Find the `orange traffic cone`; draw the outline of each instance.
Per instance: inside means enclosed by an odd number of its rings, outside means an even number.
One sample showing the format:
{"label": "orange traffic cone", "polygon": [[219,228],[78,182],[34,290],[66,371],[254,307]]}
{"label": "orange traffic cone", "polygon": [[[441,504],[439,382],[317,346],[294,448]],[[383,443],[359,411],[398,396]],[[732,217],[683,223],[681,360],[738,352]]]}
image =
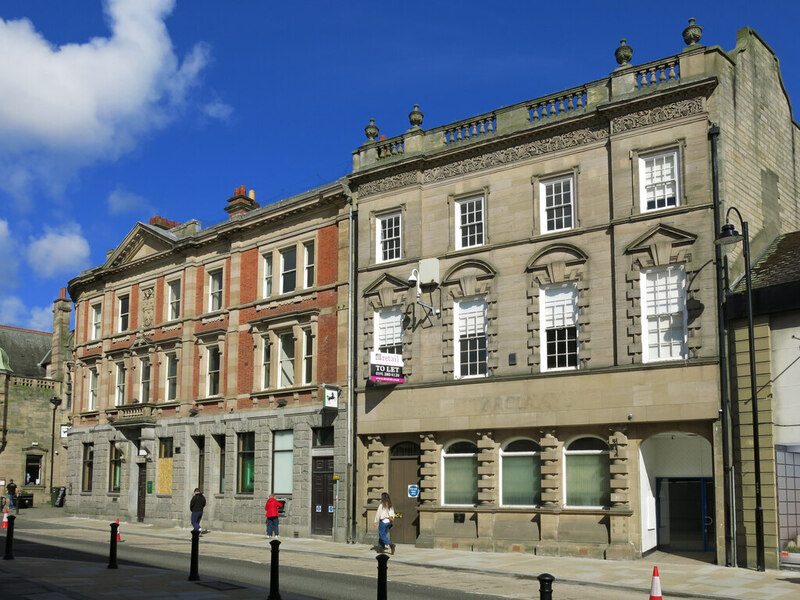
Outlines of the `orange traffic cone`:
{"label": "orange traffic cone", "polygon": [[663,600],[662,595],[660,580],[659,574],[657,566],[654,566],[652,581],[651,585],[650,600]]}
{"label": "orange traffic cone", "polygon": [[122,541],[121,538],[119,526],[119,518],[117,518],[116,521],[117,527],[118,525],[117,530],[116,540],[117,542],[121,542]]}
{"label": "orange traffic cone", "polygon": [[2,529],[7,529],[8,527],[8,509],[6,508],[4,512],[2,523]]}

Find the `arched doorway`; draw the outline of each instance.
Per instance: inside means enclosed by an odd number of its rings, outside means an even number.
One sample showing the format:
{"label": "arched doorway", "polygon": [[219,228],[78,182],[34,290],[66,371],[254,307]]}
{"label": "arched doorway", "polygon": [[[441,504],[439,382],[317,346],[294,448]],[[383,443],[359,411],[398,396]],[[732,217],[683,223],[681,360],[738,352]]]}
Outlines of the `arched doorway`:
{"label": "arched doorway", "polygon": [[640,449],[640,466],[642,541],[642,552],[655,548],[670,552],[713,552],[715,548],[714,497],[712,448],[710,442],[700,435],[682,432],[667,432],[652,436],[643,442]]}
{"label": "arched doorway", "polygon": [[391,532],[391,538],[394,543],[415,543],[419,532],[418,497],[411,494],[408,486],[419,486],[419,464],[420,448],[418,444],[411,442],[402,442],[391,448],[390,457],[389,480],[389,493],[392,499],[395,512],[403,516],[395,519]]}

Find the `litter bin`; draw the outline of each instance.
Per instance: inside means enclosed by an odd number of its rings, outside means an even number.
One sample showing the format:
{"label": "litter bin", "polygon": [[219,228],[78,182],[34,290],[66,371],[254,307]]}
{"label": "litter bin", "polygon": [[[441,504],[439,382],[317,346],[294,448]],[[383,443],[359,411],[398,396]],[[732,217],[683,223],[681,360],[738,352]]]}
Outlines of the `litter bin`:
{"label": "litter bin", "polygon": [[26,508],[33,508],[33,494],[21,494],[16,497],[15,501],[15,505],[21,509]]}

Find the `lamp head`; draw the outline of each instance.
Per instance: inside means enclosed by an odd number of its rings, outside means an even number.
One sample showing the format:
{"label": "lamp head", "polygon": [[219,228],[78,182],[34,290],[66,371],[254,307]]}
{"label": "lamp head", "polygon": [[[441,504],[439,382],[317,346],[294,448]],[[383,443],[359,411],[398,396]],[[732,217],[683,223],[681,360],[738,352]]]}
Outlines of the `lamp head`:
{"label": "lamp head", "polygon": [[732,223],[726,222],[722,227],[720,234],[716,239],[714,244],[721,245],[728,245],[737,243],[743,240],[743,236],[737,231]]}
{"label": "lamp head", "polygon": [[61,405],[62,404],[62,400],[58,397],[54,397],[50,399],[50,403],[54,406],[54,409]]}

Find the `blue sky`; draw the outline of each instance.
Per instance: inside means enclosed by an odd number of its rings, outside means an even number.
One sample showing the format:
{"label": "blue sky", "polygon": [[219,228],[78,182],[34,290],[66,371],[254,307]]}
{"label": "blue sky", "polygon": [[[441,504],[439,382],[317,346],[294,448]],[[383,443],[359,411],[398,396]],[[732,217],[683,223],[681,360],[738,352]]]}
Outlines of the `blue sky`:
{"label": "blue sky", "polygon": [[732,50],[737,29],[752,26],[778,54],[785,86],[796,107],[800,101],[800,49],[797,38],[800,2],[793,0],[664,3],[579,1],[561,3],[511,0],[325,1],[270,2],[254,0],[1,0],[0,13],[0,324],[50,331],[52,300],[73,276],[104,261],[106,250],[115,247],[135,224],[157,214],[181,222],[194,218],[208,226],[226,220],[225,202],[240,184],[256,190],[257,201],[263,205],[335,180],[350,172],[353,151],[365,140],[363,129],[372,117],[388,138],[408,129],[408,114],[416,102],[425,115],[423,128],[430,128],[604,77],[616,67],[614,51],[623,37],[634,50],[633,65],[679,53],[684,45],[680,34],[691,16],[705,29],[701,44]]}

